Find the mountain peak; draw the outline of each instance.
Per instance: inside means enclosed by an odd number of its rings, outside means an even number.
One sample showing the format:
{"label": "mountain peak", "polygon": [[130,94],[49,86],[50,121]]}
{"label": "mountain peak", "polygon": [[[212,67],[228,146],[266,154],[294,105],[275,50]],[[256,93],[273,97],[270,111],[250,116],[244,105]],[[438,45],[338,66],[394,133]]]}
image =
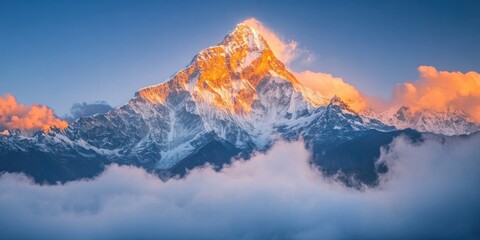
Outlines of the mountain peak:
{"label": "mountain peak", "polygon": [[331,98],[330,103],[333,104],[337,105],[340,104],[345,104],[341,98],[336,95],[333,95],[335,96]]}
{"label": "mountain peak", "polygon": [[244,22],[237,25],[218,45],[207,48],[201,51],[186,68],[178,72],[167,82],[141,89],[136,95],[150,102],[159,103],[164,103],[172,92],[186,91],[193,95],[195,101],[212,104],[221,109],[237,113],[244,113],[249,112],[253,103],[257,98],[256,89],[259,84],[266,79],[279,78],[287,81],[299,88],[300,84],[295,77],[280,60],[276,58],[266,41],[255,28]]}
{"label": "mountain peak", "polygon": [[454,135],[469,134],[478,130],[479,128],[474,121],[470,119],[469,115],[462,111],[454,108],[453,106],[447,106],[446,108],[438,110],[426,109],[415,109],[408,105],[402,105],[399,107],[393,107],[376,116],[376,118],[389,125],[394,126],[398,129],[412,128],[422,132],[429,132],[446,135]]}
{"label": "mountain peak", "polygon": [[313,107],[323,106],[326,102],[322,96],[302,86],[292,73],[288,69],[283,62],[278,59],[259,30],[251,19],[237,25],[218,45],[207,48],[199,52],[187,67],[179,71],[167,82],[141,89],[136,93],[137,97],[156,104],[165,104],[172,93],[187,93],[192,96],[194,102],[213,106],[217,109],[236,114],[244,115],[251,111],[255,101],[259,99],[257,92],[259,85],[263,82],[273,81],[277,83],[288,82],[294,90]]}
{"label": "mountain peak", "polygon": [[340,109],[349,111],[353,113],[356,113],[350,106],[339,97],[336,95],[333,97],[332,97],[330,101],[328,106],[338,106]]}
{"label": "mountain peak", "polygon": [[219,45],[225,46],[229,50],[233,52],[234,51],[239,48],[246,48],[251,51],[261,52],[265,49],[270,50],[270,49],[265,39],[261,36],[260,32],[246,23],[242,22],[237,25],[224,39]]}
{"label": "mountain peak", "polygon": [[348,106],[341,98],[336,95],[334,95],[330,100],[329,105],[334,105],[339,106],[343,108],[347,108]]}

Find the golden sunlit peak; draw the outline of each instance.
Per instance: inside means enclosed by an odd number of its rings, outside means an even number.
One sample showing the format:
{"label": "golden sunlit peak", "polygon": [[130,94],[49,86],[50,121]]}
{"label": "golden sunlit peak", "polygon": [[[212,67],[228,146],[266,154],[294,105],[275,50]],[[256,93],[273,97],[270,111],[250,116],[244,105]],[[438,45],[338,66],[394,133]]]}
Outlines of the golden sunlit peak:
{"label": "golden sunlit peak", "polygon": [[[202,50],[185,69],[178,72],[170,81],[163,84],[141,89],[137,95],[153,103],[164,104],[171,92],[184,91],[191,92],[196,101],[209,103],[215,105],[218,109],[241,114],[249,112],[253,103],[257,96],[255,90],[259,83],[267,77],[278,77],[290,82],[298,89],[299,84],[294,75],[290,73],[282,61],[277,58],[273,50],[268,44],[264,34],[268,35],[269,39],[273,39],[273,43],[280,41],[271,31],[267,29],[258,21],[254,19],[248,19],[235,27],[224,39],[219,45]],[[313,97],[306,97],[310,101]],[[283,50],[288,49],[283,45]]]}
{"label": "golden sunlit peak", "polygon": [[245,48],[251,51],[257,51],[261,52],[265,49],[270,49],[266,41],[258,30],[242,22],[235,27],[225,38],[220,44],[220,45],[224,46],[233,51],[239,48]]}
{"label": "golden sunlit peak", "polygon": [[249,18],[245,20],[238,25],[242,24],[245,25],[246,25],[258,31],[263,27],[262,23],[256,19],[254,18]]}

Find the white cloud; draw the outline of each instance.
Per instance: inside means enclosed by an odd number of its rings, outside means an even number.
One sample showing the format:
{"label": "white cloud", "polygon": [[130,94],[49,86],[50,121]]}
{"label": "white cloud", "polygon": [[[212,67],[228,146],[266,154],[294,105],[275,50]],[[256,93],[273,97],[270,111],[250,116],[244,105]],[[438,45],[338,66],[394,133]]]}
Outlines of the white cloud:
{"label": "white cloud", "polygon": [[298,47],[298,43],[295,41],[287,41],[274,32],[273,30],[268,28],[263,24],[259,21],[254,18],[251,18],[244,21],[244,23],[258,31],[267,42],[270,48],[278,59],[282,61],[284,64],[288,64],[298,59],[302,59],[302,62],[309,63],[314,60],[314,56],[308,50],[304,49]]}
{"label": "white cloud", "polygon": [[301,142],[276,144],[266,155],[260,154],[247,161],[238,161],[218,173],[209,168],[194,170],[186,179],[164,182],[138,168],[113,166],[96,179],[71,182],[64,185],[40,186],[21,176],[5,174],[0,179],[0,238],[93,239],[117,238],[134,239],[144,238],[185,239],[330,239],[355,238],[379,239],[392,238],[455,238],[478,237],[480,226],[478,218],[480,214],[478,183],[480,179],[479,143],[480,135],[466,140],[449,140],[444,145],[430,140],[419,146],[414,146],[401,139],[397,139],[388,152],[382,154],[381,159],[390,165],[391,171],[378,188],[361,191],[347,188],[312,169],[308,162],[309,155]]}

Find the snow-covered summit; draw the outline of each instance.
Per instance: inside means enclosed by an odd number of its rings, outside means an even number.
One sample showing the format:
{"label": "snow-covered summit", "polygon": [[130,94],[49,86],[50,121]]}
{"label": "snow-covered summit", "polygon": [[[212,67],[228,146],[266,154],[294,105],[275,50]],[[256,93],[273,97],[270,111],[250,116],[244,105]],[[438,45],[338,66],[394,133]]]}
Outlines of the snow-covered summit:
{"label": "snow-covered summit", "polygon": [[442,110],[416,109],[412,109],[408,106],[403,105],[397,108],[394,107],[374,116],[386,124],[394,126],[398,129],[412,128],[422,132],[428,132],[445,135],[455,135],[470,134],[480,129],[470,117],[466,113],[451,106],[449,106]]}
{"label": "snow-covered summit", "polygon": [[244,114],[251,111],[254,100],[259,98],[256,89],[263,80],[273,78],[289,82],[297,92],[301,92],[303,97],[313,105],[318,106],[325,105],[326,101],[323,97],[302,86],[281,61],[277,59],[265,40],[255,29],[242,22],[224,38],[219,45],[207,48],[199,53],[186,68],[178,72],[167,82],[139,90],[136,95],[154,103],[164,103],[171,93],[185,91],[190,92],[196,102],[204,102],[226,111],[238,114]]}

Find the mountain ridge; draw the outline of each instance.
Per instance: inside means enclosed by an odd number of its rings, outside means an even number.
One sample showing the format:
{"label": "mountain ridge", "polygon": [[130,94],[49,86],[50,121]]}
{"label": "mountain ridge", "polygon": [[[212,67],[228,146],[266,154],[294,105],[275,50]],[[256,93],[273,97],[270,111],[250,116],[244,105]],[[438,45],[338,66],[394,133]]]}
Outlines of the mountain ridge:
{"label": "mountain ridge", "polygon": [[[5,161],[10,161],[5,156],[9,154],[21,159],[31,159],[31,152],[42,152],[50,160],[62,164],[80,159],[95,162],[95,173],[105,164],[113,163],[139,166],[147,170],[167,175],[169,170],[182,174],[187,173],[181,169],[208,163],[217,164],[229,162],[222,158],[238,156],[246,158],[255,151],[266,151],[278,140],[303,140],[316,157],[321,152],[349,142],[361,137],[378,134],[387,136],[399,133],[393,125],[398,123],[386,124],[380,115],[370,115],[356,112],[337,95],[328,100],[317,92],[303,86],[288,69],[275,55],[259,32],[246,24],[240,23],[217,45],[200,51],[185,68],[179,71],[166,82],[139,89],[127,104],[103,114],[80,118],[65,129],[56,129],[27,136],[17,132],[0,136],[0,149]],[[207,152],[224,160],[208,159]],[[376,146],[380,147],[388,143],[379,141]],[[384,137],[384,142],[392,138]],[[218,152],[215,148],[224,149]]]}

